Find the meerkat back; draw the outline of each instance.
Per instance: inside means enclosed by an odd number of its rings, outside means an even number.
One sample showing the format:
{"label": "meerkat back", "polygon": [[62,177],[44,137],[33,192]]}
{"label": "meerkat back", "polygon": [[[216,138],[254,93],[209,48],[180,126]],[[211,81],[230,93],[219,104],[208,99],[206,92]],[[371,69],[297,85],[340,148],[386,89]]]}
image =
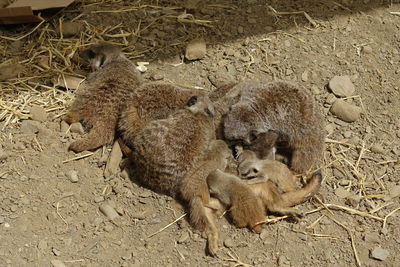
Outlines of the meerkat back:
{"label": "meerkat back", "polygon": [[65,119],[67,123],[81,122],[89,133],[82,138],[72,143],[68,148],[76,152],[94,149],[113,141],[117,125],[118,117],[121,110],[125,104],[126,100],[130,98],[136,88],[141,82],[141,77],[139,73],[132,62],[124,56],[118,47],[108,44],[98,44],[90,47],[80,53],[81,57],[88,61],[94,71],[88,77],[83,88],[78,92],[74,101],[66,114]]}
{"label": "meerkat back", "polygon": [[212,117],[214,113],[213,107],[207,96],[203,97],[194,97],[189,100],[189,106],[176,112],[166,119],[152,121],[134,138],[132,156],[132,161],[138,170],[138,177],[144,184],[157,191],[166,193],[172,196],[176,195],[179,183],[188,170],[198,161],[206,150],[211,140],[215,138],[215,131]]}
{"label": "meerkat back", "polygon": [[[272,131],[277,134],[276,140],[286,142],[288,147],[292,149],[291,168],[295,171],[301,173],[306,171],[315,163],[320,159],[324,145],[324,132],[322,115],[317,105],[310,92],[302,87],[285,82],[259,83],[246,82],[240,99],[236,104],[232,105],[230,110],[224,119],[224,135],[227,140],[240,140],[244,143],[257,148],[255,141],[265,142],[270,144],[266,146],[258,146],[258,149],[272,149],[274,140],[258,139],[258,135]],[[268,152],[262,151],[256,154],[268,155]]]}
{"label": "meerkat back", "polygon": [[200,90],[180,88],[171,84],[160,82],[150,82],[142,85],[134,92],[132,98],[127,102],[126,107],[121,113],[118,125],[118,129],[124,142],[128,144],[132,142],[135,137],[149,122],[154,120],[165,119],[174,112],[185,107],[192,96],[205,96],[206,92]]}

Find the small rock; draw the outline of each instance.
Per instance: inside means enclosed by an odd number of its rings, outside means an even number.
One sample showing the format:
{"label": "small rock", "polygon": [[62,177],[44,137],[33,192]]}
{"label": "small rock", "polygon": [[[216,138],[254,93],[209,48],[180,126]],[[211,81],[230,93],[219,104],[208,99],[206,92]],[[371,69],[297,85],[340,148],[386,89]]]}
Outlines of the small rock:
{"label": "small rock", "polygon": [[78,172],[74,170],[69,171],[67,174],[66,174],[69,179],[72,183],[77,183],[79,180],[78,176]]}
{"label": "small rock", "polygon": [[373,51],[371,47],[369,46],[365,46],[362,48],[362,52],[366,54],[372,54]]}
{"label": "small rock", "polygon": [[353,95],[355,88],[353,84],[350,79],[350,77],[346,75],[347,76],[334,76],[329,82],[329,87],[335,95],[341,97],[345,97]]}
{"label": "small rock", "polygon": [[391,198],[395,198],[399,196],[400,196],[400,185],[397,185],[395,186],[390,189],[389,190],[389,195]]}
{"label": "small rock", "polygon": [[189,239],[189,234],[188,232],[184,232],[177,241],[178,244],[186,243]]}
{"label": "small rock", "polygon": [[347,131],[343,133],[343,137],[347,139],[351,138],[351,137],[353,134],[353,132],[351,131]]}
{"label": "small rock", "polygon": [[301,77],[302,81],[307,82],[308,80],[308,71],[306,70],[302,73]]}
{"label": "small rock", "polygon": [[42,126],[38,121],[28,120],[23,120],[21,123],[21,129],[20,127],[21,133],[26,134],[34,134],[38,133]]}
{"label": "small rock", "polygon": [[360,118],[360,117],[362,110],[361,108],[343,101],[345,100],[337,99],[333,104],[330,110],[330,112],[336,116],[340,119],[346,122],[353,122]]}
{"label": "small rock", "polygon": [[40,251],[44,252],[46,251],[48,246],[46,241],[45,240],[41,240],[39,241],[37,246]]}
{"label": "small rock", "polygon": [[329,123],[331,124],[327,124],[325,127],[326,130],[328,134],[328,136],[332,134],[333,134],[334,130],[336,129],[336,125],[333,123]]}
{"label": "small rock", "polygon": [[149,224],[157,224],[161,223],[161,221],[160,217],[156,217],[152,219],[149,221]]}
{"label": "small rock", "polygon": [[79,35],[83,29],[83,24],[82,24],[78,22],[64,22],[62,25],[62,31],[63,37],[70,37]]}
{"label": "small rock", "polygon": [[262,230],[260,234],[260,238],[263,240],[265,240],[268,236],[268,230],[266,229],[262,229]]}
{"label": "small rock", "polygon": [[335,195],[336,195],[341,198],[345,198],[350,196],[351,194],[350,192],[341,187],[338,187],[335,191]]}
{"label": "small rock", "polygon": [[0,216],[0,224],[2,224],[6,221],[5,220],[3,216]]}
{"label": "small rock", "polygon": [[366,233],[363,238],[365,242],[372,243],[379,243],[380,241],[379,234],[375,232],[370,232],[372,233]]}
{"label": "small rock", "polygon": [[85,132],[82,125],[80,124],[82,123],[76,122],[74,123],[72,123],[70,127],[70,132],[72,133],[76,133],[82,135],[85,133]]}
{"label": "small rock", "polygon": [[375,247],[371,252],[371,256],[372,258],[377,260],[382,261],[386,260],[386,259],[389,255],[389,251],[386,250],[380,247]]}
{"label": "small rock", "polygon": [[374,144],[370,149],[372,152],[380,154],[384,154],[385,152],[384,147],[383,149],[382,145],[378,144]]}
{"label": "small rock", "polygon": [[103,196],[97,196],[94,198],[94,202],[96,203],[103,202],[105,200]]}
{"label": "small rock", "polygon": [[196,60],[204,58],[206,54],[206,44],[204,40],[205,39],[195,39],[188,43],[187,47],[186,48],[185,57],[189,60]]}
{"label": "small rock", "polygon": [[239,26],[237,27],[237,31],[239,34],[243,34],[244,33],[244,29],[243,26]]}
{"label": "small rock", "polygon": [[119,169],[120,171],[119,165],[122,159],[122,152],[120,147],[118,141],[116,141],[113,146],[107,162],[106,167],[104,171],[104,175],[105,177],[109,177],[118,173]]}
{"label": "small rock", "polygon": [[52,251],[55,256],[60,256],[61,254],[61,253],[58,249],[54,248],[53,247]]}
{"label": "small rock", "polygon": [[225,239],[224,242],[224,246],[228,248],[231,248],[235,246],[235,245],[234,241],[230,238],[229,237]]}
{"label": "small rock", "polygon": [[100,206],[100,210],[105,216],[111,220],[113,220],[119,217],[119,216],[115,209],[109,205],[108,204],[104,204]]}
{"label": "small rock", "polygon": [[42,121],[42,122],[47,120],[47,114],[44,108],[40,106],[35,105],[31,107],[30,112],[32,120],[37,121]]}
{"label": "small rock", "polygon": [[104,230],[107,232],[112,232],[114,228],[112,225],[108,224],[104,227]]}
{"label": "small rock", "polygon": [[60,122],[60,132],[64,134],[68,132],[66,131],[68,131],[70,126],[63,120]]}
{"label": "small rock", "polygon": [[24,69],[22,65],[20,64],[9,64],[11,65],[6,65],[0,66],[0,82],[10,79],[18,77],[23,70]]}
{"label": "small rock", "polygon": [[51,260],[51,263],[53,267],[66,267],[66,265],[60,260]]}
{"label": "small rock", "polygon": [[337,99],[334,94],[330,94],[332,93],[328,94],[327,99],[326,97],[325,103],[329,105],[332,105]]}
{"label": "small rock", "polygon": [[120,257],[124,260],[128,260],[132,259],[132,254],[133,253],[129,252]]}
{"label": "small rock", "polygon": [[353,195],[346,197],[346,199],[345,204],[349,206],[356,207],[357,207],[357,206],[360,202],[361,201],[361,197],[357,195]]}
{"label": "small rock", "polygon": [[5,150],[0,149],[0,162],[6,160],[8,158],[8,154],[5,152],[3,151]]}

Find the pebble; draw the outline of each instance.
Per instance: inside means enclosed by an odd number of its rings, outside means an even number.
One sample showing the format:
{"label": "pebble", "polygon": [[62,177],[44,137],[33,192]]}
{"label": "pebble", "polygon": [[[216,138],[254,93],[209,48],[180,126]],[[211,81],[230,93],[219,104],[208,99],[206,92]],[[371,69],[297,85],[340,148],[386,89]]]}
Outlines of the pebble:
{"label": "pebble", "polygon": [[53,247],[52,251],[55,256],[60,256],[61,254],[61,253],[58,249],[54,248]]}
{"label": "pebble", "polygon": [[44,108],[40,106],[35,105],[30,108],[30,112],[32,120],[37,121],[42,121],[42,122],[47,120],[47,114]]}
{"label": "pebble", "polygon": [[189,60],[196,60],[204,58],[206,54],[206,44],[204,40],[205,39],[196,39],[189,42],[186,48],[185,57]]}
{"label": "pebble", "polygon": [[48,246],[46,241],[45,240],[41,240],[39,241],[37,246],[40,251],[44,252],[46,251]]}
{"label": "pebble", "polygon": [[78,172],[74,170],[70,170],[72,171],[67,172],[67,174],[66,174],[69,179],[72,183],[77,183],[79,181]]}
{"label": "pebble", "polygon": [[152,219],[149,221],[149,224],[157,224],[161,223],[161,221],[160,217],[156,217]]}
{"label": "pebble", "polygon": [[8,65],[0,66],[0,82],[10,79],[18,77],[23,70],[25,68],[20,64],[12,64]]}
{"label": "pebble", "polygon": [[384,154],[385,152],[384,147],[383,149],[382,145],[378,144],[375,144],[369,149],[373,152],[379,154]]}
{"label": "pebble", "polygon": [[331,113],[336,116],[340,119],[346,122],[353,122],[360,118],[360,117],[362,110],[361,108],[352,104],[346,102],[343,100],[339,99],[335,101],[330,109]]}
{"label": "pebble", "polygon": [[85,132],[82,125],[80,124],[82,123],[76,122],[74,123],[72,123],[70,127],[70,132],[72,133],[76,133],[82,135],[85,133]]}
{"label": "pebble", "polygon": [[21,129],[20,127],[21,133],[26,134],[34,134],[38,133],[40,128],[42,128],[41,124],[37,121],[29,120],[23,120],[21,123]]}
{"label": "pebble", "polygon": [[231,248],[235,246],[235,245],[234,241],[230,238],[229,237],[225,239],[224,242],[224,246],[228,248]]}
{"label": "pebble", "polygon": [[189,234],[188,232],[184,232],[177,241],[178,244],[187,243],[189,239]]}
{"label": "pebble", "polygon": [[268,236],[268,230],[266,229],[262,229],[262,230],[260,234],[260,238],[263,240],[265,240]]}
{"label": "pebble", "polygon": [[8,158],[8,154],[6,152],[5,153],[3,149],[0,149],[0,161],[3,161],[7,159]]}
{"label": "pebble", "polygon": [[363,239],[365,242],[374,243],[379,243],[380,241],[379,234],[375,232],[371,232],[373,233],[366,233],[363,238]]}
{"label": "pebble", "polygon": [[372,54],[373,51],[371,47],[369,46],[365,46],[362,48],[362,52],[366,54]]}
{"label": "pebble", "polygon": [[329,94],[326,99],[325,102],[326,104],[331,105],[337,100],[337,99],[334,94]]}
{"label": "pebble", "polygon": [[345,204],[349,206],[356,207],[357,207],[361,200],[361,197],[357,195],[353,195],[346,197],[346,199]]}
{"label": "pebble", "polygon": [[6,221],[5,220],[3,216],[0,216],[0,224],[2,224]]}
{"label": "pebble", "polygon": [[350,79],[350,77],[346,75],[347,76],[334,76],[329,82],[329,87],[335,95],[341,97],[345,97],[353,95],[355,88],[353,84]]}
{"label": "pebble", "polygon": [[70,37],[75,36],[80,34],[80,33],[83,29],[83,24],[82,24],[78,22],[64,22],[62,25],[62,31],[63,37]]}
{"label": "pebble", "polygon": [[239,34],[243,34],[244,33],[244,29],[243,26],[239,26],[238,25],[237,30]]}
{"label": "pebble", "polygon": [[111,220],[113,220],[119,217],[119,216],[115,209],[109,205],[107,204],[102,204],[99,209],[105,216]]}
{"label": "pebble", "polygon": [[306,69],[301,75],[301,77],[302,81],[307,82],[308,80],[308,72]]}
{"label": "pebble", "polygon": [[333,134],[334,130],[336,129],[336,125],[333,123],[329,123],[331,124],[327,124],[325,127],[326,132],[327,130],[328,136],[332,134]]}
{"label": "pebble", "polygon": [[97,196],[94,198],[94,202],[96,203],[103,202],[105,200],[103,196]]}
{"label": "pebble", "polygon": [[129,252],[125,254],[120,257],[124,260],[128,260],[132,259],[132,254],[133,253]]}
{"label": "pebble", "polygon": [[122,152],[120,147],[118,141],[116,141],[113,146],[107,162],[106,167],[104,171],[104,175],[105,177],[109,177],[118,173],[120,169],[120,167],[119,166],[122,159]]}
{"label": "pebble", "polygon": [[104,230],[107,232],[112,232],[114,228],[112,225],[108,224],[104,227]]}
{"label": "pebble", "polygon": [[335,195],[336,195],[341,198],[345,198],[350,196],[351,194],[351,193],[342,187],[338,187],[335,191]]}
{"label": "pebble", "polygon": [[395,198],[399,196],[400,196],[400,185],[397,185],[395,186],[390,189],[389,190],[389,195],[391,198]]}
{"label": "pebble", "polygon": [[389,255],[389,251],[384,249],[380,247],[375,247],[371,252],[371,257],[374,259],[382,261],[386,260],[386,259]]}
{"label": "pebble", "polygon": [[51,260],[51,263],[53,267],[66,267],[66,265],[60,260]]}

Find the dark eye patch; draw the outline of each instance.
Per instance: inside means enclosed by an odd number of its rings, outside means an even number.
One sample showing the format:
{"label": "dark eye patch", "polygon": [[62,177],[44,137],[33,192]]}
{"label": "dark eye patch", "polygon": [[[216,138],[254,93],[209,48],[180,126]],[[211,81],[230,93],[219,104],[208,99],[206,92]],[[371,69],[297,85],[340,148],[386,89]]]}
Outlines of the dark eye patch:
{"label": "dark eye patch", "polygon": [[189,100],[187,104],[189,107],[195,105],[197,103],[198,97],[196,96],[192,96]]}

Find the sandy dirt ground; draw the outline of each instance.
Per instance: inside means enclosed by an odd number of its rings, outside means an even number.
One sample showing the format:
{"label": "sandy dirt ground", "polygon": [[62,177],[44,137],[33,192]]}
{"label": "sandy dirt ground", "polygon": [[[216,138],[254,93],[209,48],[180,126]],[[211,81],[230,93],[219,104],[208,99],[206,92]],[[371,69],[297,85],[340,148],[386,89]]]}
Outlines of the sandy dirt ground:
{"label": "sandy dirt ground", "polygon": [[[400,202],[400,117],[400,3],[394,0],[340,0],[336,1],[284,0],[151,1],[79,0],[41,25],[0,26],[0,266],[400,266]],[[191,87],[213,90],[212,77],[240,80],[287,80],[301,84],[312,91],[325,116],[327,140],[322,169],[324,180],[318,196],[299,206],[302,211],[313,211],[299,221],[284,220],[265,226],[261,234],[234,227],[225,216],[217,222],[221,233],[221,248],[216,258],[205,254],[206,241],[202,234],[191,227],[181,204],[168,196],[157,194],[136,184],[123,170],[110,177],[103,176],[111,146],[78,154],[66,150],[69,143],[80,136],[80,129],[69,129],[60,122],[76,90],[63,86],[65,78],[86,76],[88,72],[70,61],[77,48],[104,40],[119,44],[134,62],[149,62],[143,75],[146,80],[162,80]],[[191,62],[183,59],[186,43],[197,38],[203,38],[207,44],[206,57]],[[112,222],[98,209],[106,204],[114,208],[120,216]]]}

